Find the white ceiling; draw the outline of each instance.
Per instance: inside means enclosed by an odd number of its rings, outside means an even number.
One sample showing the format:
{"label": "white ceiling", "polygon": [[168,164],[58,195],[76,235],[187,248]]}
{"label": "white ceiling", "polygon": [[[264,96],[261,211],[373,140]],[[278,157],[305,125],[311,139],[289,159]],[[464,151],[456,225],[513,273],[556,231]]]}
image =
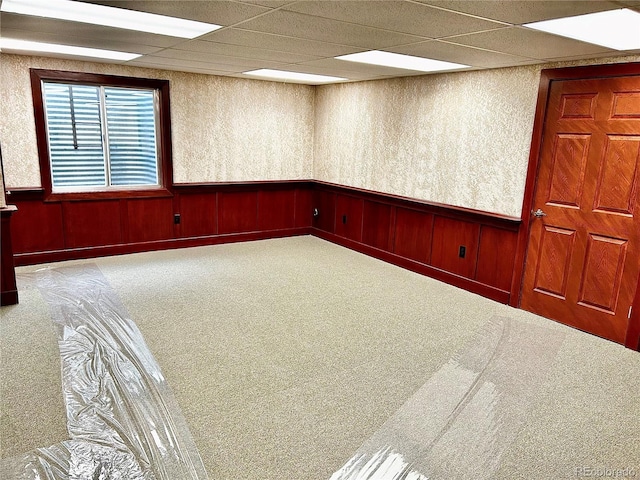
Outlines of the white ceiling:
{"label": "white ceiling", "polygon": [[530,22],[626,7],[640,11],[640,0],[559,0],[503,0],[321,0],[210,0],[206,1],[180,0],[84,0],[93,3],[214,23],[225,27],[207,35],[191,40],[106,27],[4,13],[0,13],[0,35],[4,37],[139,53],[144,55],[130,62],[111,62],[146,67],[240,77],[244,71],[265,68],[344,77],[353,81],[425,74],[418,72],[360,64],[334,59],[335,56],[375,49],[465,64],[480,69],[640,53],[640,50],[622,52],[528,29],[520,25]]}

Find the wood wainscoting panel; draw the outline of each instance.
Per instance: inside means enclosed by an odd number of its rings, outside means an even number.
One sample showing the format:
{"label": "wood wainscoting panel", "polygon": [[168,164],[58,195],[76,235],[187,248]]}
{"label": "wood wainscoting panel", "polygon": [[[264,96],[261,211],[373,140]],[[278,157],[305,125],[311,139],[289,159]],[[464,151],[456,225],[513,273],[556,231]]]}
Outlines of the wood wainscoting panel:
{"label": "wood wainscoting panel", "polygon": [[179,196],[179,211],[181,222],[180,236],[184,238],[213,235],[217,233],[216,208],[216,195],[214,191],[209,193],[181,193]]}
{"label": "wood wainscoting panel", "polygon": [[478,259],[476,275],[475,279],[482,283],[494,286],[503,290],[509,291],[511,287],[518,236],[516,231],[511,231],[483,225],[480,232],[480,240],[478,254]]}
{"label": "wood wainscoting panel", "polygon": [[[519,219],[457,207],[430,203],[389,194],[315,181],[258,181],[173,185],[172,197],[65,200],[45,202],[39,189],[12,193],[10,201],[20,208],[14,217],[16,227],[12,226],[16,264],[20,265],[166,249],[311,234],[400,266],[505,303],[509,302],[514,286],[510,282],[516,238],[521,225]],[[465,258],[459,258],[459,246],[465,246]],[[180,224],[174,224],[174,214],[180,214]]]}
{"label": "wood wainscoting panel", "polygon": [[330,233],[334,233],[336,228],[335,224],[336,216],[336,195],[332,191],[318,190],[313,190],[313,207],[314,211],[313,224],[314,227]]}
{"label": "wood wainscoting panel", "polygon": [[235,192],[218,192],[218,233],[224,234],[256,231],[258,222],[258,191],[237,191]]}
{"label": "wood wainscoting panel", "polygon": [[336,197],[335,218],[335,234],[358,242],[362,242],[363,211],[363,199],[347,195],[342,195],[338,194]]}
{"label": "wood wainscoting panel", "polygon": [[392,243],[392,233],[391,224],[392,206],[385,204],[366,200],[364,201],[363,220],[362,242],[368,245],[384,250],[390,251]]}
{"label": "wood wainscoting panel", "polygon": [[13,201],[18,210],[12,218],[11,223],[12,241],[14,254],[59,250],[64,249],[64,240],[62,207],[60,203],[45,203],[40,200],[29,200],[25,201]]}
{"label": "wood wainscoting panel", "polygon": [[469,278],[474,278],[476,269],[480,228],[480,224],[457,220],[436,215],[434,221],[432,242],[431,265],[446,271]]}
{"label": "wood wainscoting panel", "polygon": [[296,191],[293,189],[285,190],[262,190],[258,192],[258,230],[276,230],[289,228],[293,228],[295,224]]}
{"label": "wood wainscoting panel", "polygon": [[46,200],[42,188],[14,189],[8,193],[8,200],[20,208],[12,220],[12,238],[14,242],[14,259],[17,265],[24,265],[173,248],[198,246],[309,234],[312,220],[313,204],[313,182],[309,181],[271,181],[183,184],[173,185],[168,195],[149,197],[128,196],[120,192],[109,198],[97,198],[87,194],[67,199]]}
{"label": "wood wainscoting panel", "polygon": [[[314,222],[313,235],[468,290],[503,303],[508,303],[515,283],[513,272],[519,232],[521,225],[520,219],[487,212],[426,202],[385,193],[321,182],[314,182],[314,207],[327,210],[333,206],[335,225],[320,222],[321,214]],[[462,258],[460,247],[465,247]]]}
{"label": "wood wainscoting panel", "polygon": [[126,201],[126,222],[128,233],[127,243],[145,242],[169,239],[173,237],[173,202],[171,198],[158,198],[156,199],[132,199]]}
{"label": "wood wainscoting panel", "polygon": [[313,218],[313,196],[310,185],[306,188],[297,188],[295,191],[295,227],[300,228],[307,228],[312,226]]}
{"label": "wood wainscoting panel", "polygon": [[18,303],[18,293],[15,272],[11,233],[11,217],[16,211],[16,206],[0,207],[0,306],[13,305]]}
{"label": "wood wainscoting panel", "polygon": [[121,215],[120,200],[115,200],[78,202],[62,202],[65,231],[65,248],[78,248],[118,244],[122,243]]}
{"label": "wood wainscoting panel", "polygon": [[423,263],[429,263],[433,228],[433,214],[398,207],[396,211],[394,243],[394,253],[400,256],[405,257]]}

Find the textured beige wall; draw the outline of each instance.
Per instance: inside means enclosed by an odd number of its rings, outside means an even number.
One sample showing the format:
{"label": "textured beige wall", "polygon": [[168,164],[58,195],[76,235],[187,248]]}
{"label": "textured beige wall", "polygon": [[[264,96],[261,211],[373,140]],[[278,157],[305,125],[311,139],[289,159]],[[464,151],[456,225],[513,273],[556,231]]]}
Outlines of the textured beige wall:
{"label": "textured beige wall", "polygon": [[[314,178],[320,180],[436,202],[520,217],[541,69],[590,62],[575,62],[562,64],[529,66],[323,86],[317,90],[314,156]],[[638,60],[639,56],[621,59],[599,59],[597,63]]]}
{"label": "textured beige wall", "polygon": [[0,54],[0,131],[7,187],[32,187],[40,185],[40,180],[29,72],[29,68],[41,68],[102,73],[170,80],[173,150],[174,181],[187,183],[233,181],[306,179],[312,177],[314,88],[309,86],[260,81],[102,64],[34,57]]}
{"label": "textured beige wall", "polygon": [[534,66],[486,71],[415,77],[321,87],[317,93],[314,178],[321,180],[437,202],[518,216],[522,197],[536,101],[539,72]]}
{"label": "textured beige wall", "polygon": [[540,73],[540,69],[590,63],[608,63],[640,60],[640,56],[435,75],[314,87],[100,64],[0,54],[0,130],[7,187],[30,187],[40,185],[29,75],[30,67],[94,72],[167,79],[171,81],[172,126],[174,155],[174,181],[187,183],[227,181],[302,179],[311,178],[431,201],[520,217]]}

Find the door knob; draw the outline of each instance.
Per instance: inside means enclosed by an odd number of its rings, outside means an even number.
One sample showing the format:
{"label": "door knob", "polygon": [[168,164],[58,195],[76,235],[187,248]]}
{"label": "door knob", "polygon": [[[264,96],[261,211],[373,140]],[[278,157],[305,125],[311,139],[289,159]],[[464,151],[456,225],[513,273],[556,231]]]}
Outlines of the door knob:
{"label": "door knob", "polygon": [[540,218],[544,216],[547,216],[547,214],[540,209],[535,210],[537,211],[533,211],[531,212],[535,217]]}

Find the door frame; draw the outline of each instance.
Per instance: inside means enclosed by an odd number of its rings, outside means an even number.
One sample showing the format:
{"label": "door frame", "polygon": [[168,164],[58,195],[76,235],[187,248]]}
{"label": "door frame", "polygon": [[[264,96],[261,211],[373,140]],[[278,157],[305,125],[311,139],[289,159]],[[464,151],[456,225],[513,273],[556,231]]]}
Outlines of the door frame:
{"label": "door frame", "polygon": [[[518,238],[510,298],[509,304],[513,307],[520,308],[527,249],[530,236],[531,212],[539,168],[539,159],[543,138],[544,122],[546,115],[550,86],[553,81],[606,78],[623,76],[640,75],[640,62],[545,69],[541,72],[527,173],[522,207],[521,222]],[[624,346],[635,350],[640,351],[640,278],[639,278]]]}

